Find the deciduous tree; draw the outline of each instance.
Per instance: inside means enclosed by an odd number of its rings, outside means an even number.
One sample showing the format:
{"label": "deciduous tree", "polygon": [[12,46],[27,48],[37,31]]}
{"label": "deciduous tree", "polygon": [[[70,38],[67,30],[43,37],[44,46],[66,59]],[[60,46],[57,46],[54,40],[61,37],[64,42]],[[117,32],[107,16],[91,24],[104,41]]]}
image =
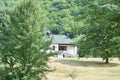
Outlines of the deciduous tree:
{"label": "deciduous tree", "polygon": [[81,16],[81,20],[83,20],[86,27],[84,27],[84,32],[86,33],[84,37],[79,41],[79,47],[81,51],[81,53],[83,53],[87,55],[94,55],[99,56],[103,58],[103,61],[104,59],[106,63],[109,63],[109,58],[117,56],[119,54],[120,44],[120,31],[119,33],[120,26],[119,28],[120,22],[119,16],[120,14],[120,7],[118,5],[111,3],[113,2],[107,1],[99,0],[99,2],[97,0],[90,2],[89,2],[84,6],[83,6],[81,10],[85,13]]}
{"label": "deciduous tree", "polygon": [[50,71],[49,67],[48,67],[47,63],[51,54],[46,53],[47,48],[48,49],[50,42],[44,40],[44,27],[46,23],[45,22],[45,18],[46,16],[44,12],[40,6],[39,2],[36,0],[24,0],[19,4],[17,6],[14,10],[9,12],[9,13],[0,14],[0,36],[0,51],[1,63],[3,66],[0,70],[0,80],[41,80],[44,76],[45,78],[46,73]]}

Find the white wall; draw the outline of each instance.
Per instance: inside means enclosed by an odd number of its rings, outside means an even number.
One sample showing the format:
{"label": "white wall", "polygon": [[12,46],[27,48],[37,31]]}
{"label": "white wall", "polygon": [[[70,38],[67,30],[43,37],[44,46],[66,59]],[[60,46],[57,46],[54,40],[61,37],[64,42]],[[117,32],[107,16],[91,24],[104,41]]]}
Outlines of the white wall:
{"label": "white wall", "polygon": [[75,54],[77,57],[77,46],[75,46]]}
{"label": "white wall", "polygon": [[73,55],[74,56],[78,55],[77,54],[77,47],[72,45],[68,45],[67,47],[67,51],[68,53]]}
{"label": "white wall", "polygon": [[[61,45],[63,46],[67,46],[67,50],[66,51],[62,51],[62,52],[72,54],[70,55],[77,56],[77,46],[73,45]],[[53,51],[59,51],[59,45],[57,44],[51,44],[50,46],[52,49],[54,45],[55,46],[55,50]]]}
{"label": "white wall", "polygon": [[51,44],[50,46],[52,49],[54,45],[55,47],[55,51],[58,51],[58,44]]}

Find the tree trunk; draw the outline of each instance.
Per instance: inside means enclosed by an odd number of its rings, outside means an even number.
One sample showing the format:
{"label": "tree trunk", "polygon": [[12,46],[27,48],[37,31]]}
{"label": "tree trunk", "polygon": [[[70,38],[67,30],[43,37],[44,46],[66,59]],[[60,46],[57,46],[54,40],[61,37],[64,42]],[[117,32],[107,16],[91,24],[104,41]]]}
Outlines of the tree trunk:
{"label": "tree trunk", "polygon": [[106,58],[105,63],[108,64],[109,62],[109,58]]}
{"label": "tree trunk", "polygon": [[105,63],[108,64],[109,62],[109,58],[110,56],[108,51],[106,51],[105,56]]}

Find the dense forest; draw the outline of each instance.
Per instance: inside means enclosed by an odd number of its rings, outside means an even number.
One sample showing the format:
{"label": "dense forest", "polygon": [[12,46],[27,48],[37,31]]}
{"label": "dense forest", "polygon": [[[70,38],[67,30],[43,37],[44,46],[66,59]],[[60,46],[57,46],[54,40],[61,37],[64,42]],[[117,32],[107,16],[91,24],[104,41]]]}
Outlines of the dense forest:
{"label": "dense forest", "polygon": [[49,23],[48,27],[53,34],[65,34],[69,33],[70,38],[74,38],[82,33],[82,30],[83,22],[79,20],[76,19],[84,13],[81,10],[81,6],[83,5],[80,0],[44,0],[43,3],[43,7],[47,10],[48,14],[48,16],[50,24]]}
{"label": "dense forest", "polygon": [[[53,34],[64,34],[69,33],[70,37],[70,38],[74,38],[79,36],[81,34],[86,34],[86,31],[83,30],[87,24],[85,22],[89,23],[86,21],[85,20],[85,16],[89,16],[87,17],[93,16],[93,17],[97,15],[99,16],[100,15],[98,11],[93,11],[98,8],[102,8],[103,7],[105,12],[106,11],[108,12],[110,11],[107,11],[107,7],[109,10],[111,6],[112,7],[115,8],[115,6],[111,4],[112,3],[106,0],[43,0],[42,2],[43,6],[47,12],[49,20],[49,25],[47,26]],[[90,11],[91,9],[91,13]],[[95,13],[97,14],[94,14]]]}
{"label": "dense forest", "polygon": [[[96,11],[96,12],[94,10],[101,7],[104,8],[104,11],[110,12],[106,9],[114,9],[114,12],[116,12],[115,9],[116,8],[118,9],[117,11],[119,10],[116,6],[116,5],[119,6],[119,1],[117,2],[118,1],[106,0],[38,0],[42,6],[44,10],[45,10],[48,17],[47,22],[48,20],[48,24],[46,26],[52,33],[53,34],[65,34],[69,33],[70,38],[74,38],[79,36],[81,34],[86,34],[86,31],[83,30],[84,26],[86,26],[87,25],[83,19],[84,18],[85,20],[85,15],[90,17],[91,14],[91,16],[102,15],[97,13],[100,13]],[[2,7],[1,10],[6,8],[10,8],[10,9],[14,7],[15,5],[21,1],[22,0],[1,0],[0,4],[1,4],[0,6]],[[115,5],[111,4],[114,3],[115,3]],[[88,12],[91,10],[91,13]],[[93,11],[94,13],[92,13]],[[96,14],[94,14],[95,12]]]}

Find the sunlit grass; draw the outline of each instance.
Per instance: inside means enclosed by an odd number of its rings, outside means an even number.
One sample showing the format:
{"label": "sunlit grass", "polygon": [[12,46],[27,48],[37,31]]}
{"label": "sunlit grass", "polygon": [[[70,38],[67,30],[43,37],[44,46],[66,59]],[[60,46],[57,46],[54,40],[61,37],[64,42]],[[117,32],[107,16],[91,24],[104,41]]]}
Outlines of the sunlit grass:
{"label": "sunlit grass", "polygon": [[49,64],[51,67],[56,69],[57,70],[47,75],[48,76],[48,80],[72,80],[68,75],[73,72],[74,69],[75,73],[78,76],[74,79],[77,80],[120,80],[120,61],[117,59],[116,58],[112,60],[109,64],[105,64],[101,58],[91,58],[85,59],[87,58],[82,58],[78,60],[78,58],[52,58],[51,61],[51,63]]}
{"label": "sunlit grass", "polygon": [[[72,75],[73,70],[74,71],[74,75],[76,75],[76,78],[73,80],[120,80],[120,61],[116,58],[115,57],[112,61],[111,60],[109,64],[105,64],[101,58],[79,58],[81,59],[75,58],[56,58],[52,57],[50,61],[49,66],[51,66],[52,69],[55,69],[55,71],[50,73],[47,75],[48,79],[49,80],[72,80],[72,78],[68,75]],[[1,64],[0,67],[0,69],[4,67],[5,66]]]}

